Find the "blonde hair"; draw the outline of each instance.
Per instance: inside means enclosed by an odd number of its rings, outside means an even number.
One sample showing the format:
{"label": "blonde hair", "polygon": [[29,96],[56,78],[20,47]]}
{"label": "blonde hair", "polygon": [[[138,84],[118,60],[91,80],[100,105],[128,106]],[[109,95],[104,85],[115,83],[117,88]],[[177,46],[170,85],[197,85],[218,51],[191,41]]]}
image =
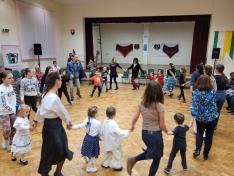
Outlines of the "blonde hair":
{"label": "blonde hair", "polygon": [[30,106],[25,104],[21,104],[19,107],[19,111],[30,110]]}

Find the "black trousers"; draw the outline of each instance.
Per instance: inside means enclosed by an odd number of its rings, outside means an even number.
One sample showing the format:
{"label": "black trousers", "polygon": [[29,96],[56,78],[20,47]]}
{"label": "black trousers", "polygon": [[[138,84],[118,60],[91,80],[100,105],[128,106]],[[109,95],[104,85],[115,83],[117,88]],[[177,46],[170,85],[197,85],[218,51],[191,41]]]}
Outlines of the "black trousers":
{"label": "black trousers", "polygon": [[93,96],[93,95],[97,88],[98,88],[98,96],[100,96],[101,92],[101,88],[103,87],[99,86],[96,86],[94,85],[91,96]]}
{"label": "black trousers", "polygon": [[118,84],[116,80],[116,77],[114,77],[110,76],[110,90],[112,87],[112,80],[113,78],[116,86],[116,88],[118,88]]}
{"label": "black trousers", "polygon": [[37,113],[37,96],[24,96],[24,100],[25,104],[29,105],[35,113],[36,111]]}
{"label": "black trousers", "polygon": [[185,102],[186,98],[185,100],[184,90],[185,86],[180,86],[180,93],[179,98],[181,98],[182,97]]}
{"label": "black trousers", "polygon": [[63,92],[66,97],[68,102],[70,102],[71,101],[68,93],[67,87],[62,87],[58,89],[58,95],[61,100],[62,96],[62,94]]}
{"label": "black trousers", "polygon": [[187,168],[186,155],[186,145],[182,146],[183,147],[179,146],[173,144],[172,149],[170,154],[168,163],[167,168],[167,169],[171,169],[172,167],[173,161],[176,156],[177,152],[180,151],[181,159],[181,163],[183,167],[183,168]]}

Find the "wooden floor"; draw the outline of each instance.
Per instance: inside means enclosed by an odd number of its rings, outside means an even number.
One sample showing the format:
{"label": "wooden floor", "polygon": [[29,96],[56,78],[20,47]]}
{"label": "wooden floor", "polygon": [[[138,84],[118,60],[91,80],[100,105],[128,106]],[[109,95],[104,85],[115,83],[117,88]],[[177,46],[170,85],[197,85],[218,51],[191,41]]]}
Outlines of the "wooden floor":
{"label": "wooden floor", "polygon": [[[177,156],[173,164],[172,175],[179,176],[234,176],[234,170],[234,116],[227,114],[224,107],[223,110],[218,128],[215,133],[212,150],[211,151],[209,161],[204,161],[202,157],[196,160],[192,156],[195,144],[195,137],[192,130],[189,131],[187,137],[187,159],[189,170],[190,171],[184,172],[180,164],[180,155]],[[68,105],[63,96],[63,102],[71,115],[73,124],[81,122],[86,116],[88,107],[92,105],[98,106],[99,110],[99,115],[98,119],[103,120],[105,119],[105,108],[110,105],[117,107],[117,115],[116,120],[122,129],[129,129],[134,109],[140,101],[144,89],[144,85],[139,90],[135,91],[131,90],[131,86],[126,84],[127,85],[120,85],[119,91],[113,90],[107,93],[103,93],[99,99],[96,95],[92,98],[88,97],[93,86],[83,85],[81,90],[83,98],[75,100],[75,104],[72,106]],[[80,151],[82,142],[85,132],[84,130],[67,131],[70,149],[75,152],[73,161],[66,161],[63,171],[65,176],[127,176],[126,167],[126,158],[132,156],[139,154],[144,145],[141,139],[141,125],[142,121],[141,118],[138,122],[135,130],[128,139],[123,139],[122,141],[124,170],[121,172],[114,172],[110,169],[101,169],[100,164],[103,159],[103,142],[100,142],[101,150],[101,156],[96,160],[96,164],[99,169],[97,173],[91,174],[87,174],[85,171],[85,162],[80,156]],[[22,166],[17,163],[19,162],[11,162],[10,153],[0,149],[0,175],[9,176],[33,176],[37,175],[37,170],[40,157],[41,141],[41,130],[42,124],[32,134],[32,151],[26,156],[29,161],[29,166]],[[185,104],[176,99],[177,95],[172,98],[166,97],[165,101],[166,117],[166,124],[169,129],[173,129],[175,125],[173,118],[174,112],[181,112],[185,114],[187,123],[191,118],[189,109],[190,105],[191,94],[189,90],[186,90],[187,103]],[[163,134],[165,148],[163,157],[157,175],[162,176],[164,175],[163,170],[167,162],[171,148],[173,137]],[[147,176],[151,161],[144,161],[137,163],[133,170],[133,176]],[[175,92],[175,96],[178,94],[178,87]],[[53,175],[54,167],[50,174]]]}

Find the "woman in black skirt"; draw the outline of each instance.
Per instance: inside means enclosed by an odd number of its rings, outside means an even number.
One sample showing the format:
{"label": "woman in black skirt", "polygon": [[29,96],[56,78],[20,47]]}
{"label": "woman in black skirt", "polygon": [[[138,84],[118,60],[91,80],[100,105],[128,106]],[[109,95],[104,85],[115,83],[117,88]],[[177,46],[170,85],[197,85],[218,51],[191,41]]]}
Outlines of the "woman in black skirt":
{"label": "woman in black skirt", "polygon": [[59,98],[56,93],[61,86],[61,78],[57,72],[53,72],[47,76],[46,81],[46,88],[47,88],[42,100],[41,105],[37,112],[35,119],[33,122],[33,128],[36,128],[37,123],[44,120],[44,124],[42,132],[42,141],[41,158],[39,167],[38,172],[43,176],[48,176],[49,171],[51,170],[51,166],[56,164],[57,168],[53,176],[64,176],[61,172],[65,159],[71,160],[73,157],[73,153],[68,148],[68,142],[66,133],[62,125],[62,120],[67,124],[67,128],[70,129],[72,126],[69,114],[65,108],[62,104]]}

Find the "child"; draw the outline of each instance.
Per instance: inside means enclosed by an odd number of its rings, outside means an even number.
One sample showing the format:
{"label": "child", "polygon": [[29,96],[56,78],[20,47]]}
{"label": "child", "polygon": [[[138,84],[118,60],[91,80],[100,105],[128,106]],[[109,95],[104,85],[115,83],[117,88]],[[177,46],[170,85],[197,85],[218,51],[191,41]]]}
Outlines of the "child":
{"label": "child", "polygon": [[162,88],[164,84],[164,70],[159,70],[157,76],[156,75],[157,80],[161,86]]}
{"label": "child", "polygon": [[178,98],[180,101],[181,97],[183,98],[183,102],[186,103],[185,94],[184,96],[184,91],[186,80],[185,82],[186,78],[186,70],[183,66],[180,70],[179,80],[180,90],[180,96],[179,94]]}
{"label": "child", "polygon": [[116,114],[116,109],[113,107],[109,107],[106,109],[106,113],[107,119],[103,122],[102,129],[102,135],[105,145],[105,158],[102,164],[102,167],[107,168],[111,168],[115,171],[121,171],[123,168],[121,162],[122,157],[121,144],[120,138],[123,137],[128,137],[129,135],[129,130],[121,130],[118,125],[114,119]]}
{"label": "child", "polygon": [[102,95],[101,94],[101,90],[102,80],[101,73],[97,71],[95,76],[91,77],[90,80],[92,80],[94,85],[92,92],[90,96],[91,96],[92,98],[95,91],[97,87],[98,89],[98,96]]}
{"label": "child", "polygon": [[60,69],[59,71],[61,78],[62,82],[61,86],[58,90],[58,93],[60,100],[62,96],[62,91],[66,97],[69,104],[72,105],[72,103],[69,96],[67,89],[66,82],[67,82],[66,73],[65,69]]}
{"label": "child", "polygon": [[187,170],[186,153],[186,133],[192,125],[192,123],[191,122],[190,126],[186,125],[183,125],[184,119],[184,115],[181,113],[177,113],[174,116],[174,118],[175,122],[179,125],[171,132],[167,132],[169,133],[167,134],[174,135],[173,144],[169,159],[167,166],[164,170],[165,173],[168,174],[170,173],[172,166],[173,161],[178,151],[180,151],[182,162],[182,166],[185,171]]}
{"label": "child", "polygon": [[13,139],[11,148],[12,156],[12,161],[16,161],[17,160],[16,155],[18,152],[20,155],[20,164],[23,165],[27,165],[28,163],[28,162],[24,157],[27,152],[31,150],[31,143],[30,134],[29,129],[30,131],[30,126],[28,118],[27,118],[30,112],[30,108],[28,105],[24,104],[21,104],[19,108],[19,115],[14,123],[13,127],[16,129],[16,132]]}
{"label": "child", "polygon": [[107,93],[108,91],[108,77],[107,79],[108,74],[107,67],[103,67],[102,76],[102,89],[104,84],[105,84],[106,90]]}
{"label": "child", "polygon": [[100,154],[99,139],[101,126],[101,122],[97,120],[96,120],[98,112],[98,108],[96,106],[92,106],[88,108],[88,116],[81,124],[75,125],[71,128],[75,129],[86,128],[86,135],[83,141],[81,152],[82,156],[85,157],[88,161],[88,162],[86,170],[88,172],[96,172],[97,170],[97,169],[94,164],[94,158],[98,158],[99,154]]}
{"label": "child", "polygon": [[2,127],[2,136],[3,134],[2,148],[5,149],[10,150],[11,148],[12,139],[15,133],[15,129],[13,126],[15,120],[16,106],[16,95],[11,84],[12,84],[13,80],[13,76],[11,72],[9,71],[4,71],[0,80],[0,124]]}
{"label": "child", "polygon": [[37,112],[37,96],[40,95],[39,91],[38,82],[36,78],[34,76],[34,70],[30,68],[27,68],[25,71],[26,77],[21,80],[20,89],[20,94],[21,102],[23,102],[28,105],[31,106],[33,111],[36,112]]}
{"label": "child", "polygon": [[151,72],[148,74],[148,78],[150,81],[155,79],[155,77],[153,72]]}

